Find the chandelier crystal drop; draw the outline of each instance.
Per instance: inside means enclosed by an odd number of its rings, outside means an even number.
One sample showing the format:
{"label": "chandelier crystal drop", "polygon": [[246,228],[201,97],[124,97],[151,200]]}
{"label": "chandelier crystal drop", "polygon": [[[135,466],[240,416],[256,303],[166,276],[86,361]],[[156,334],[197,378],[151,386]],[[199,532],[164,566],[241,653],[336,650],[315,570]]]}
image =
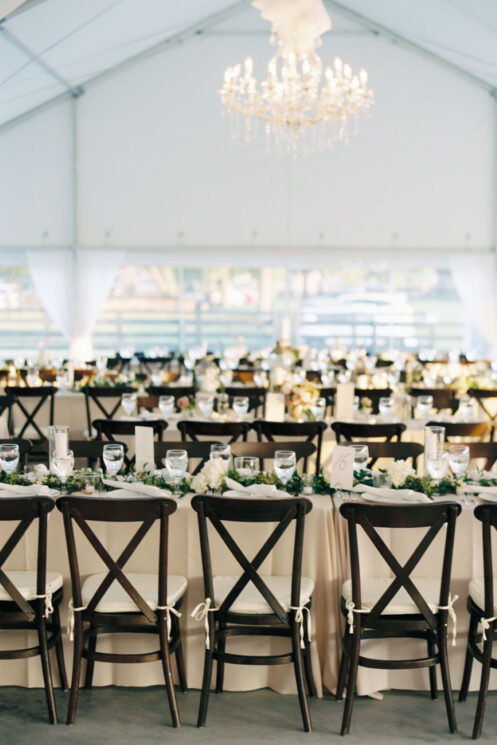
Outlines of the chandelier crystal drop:
{"label": "chandelier crystal drop", "polygon": [[278,39],[279,48],[268,64],[267,78],[259,84],[253,73],[253,61],[249,56],[242,67],[239,63],[225,70],[223,84],[219,93],[222,103],[230,113],[232,139],[238,138],[241,133],[241,119],[245,117],[245,139],[250,141],[255,134],[257,121],[264,121],[268,150],[276,150],[279,154],[294,153],[301,148],[304,153],[324,150],[333,146],[336,141],[348,140],[351,119],[356,131],[359,113],[368,111],[374,102],[373,92],[368,88],[368,76],[365,70],[354,76],[349,65],[345,64],[337,57],[333,65],[324,69],[321,59],[314,49],[321,39],[314,40],[311,48],[302,51],[297,43],[292,47],[287,38],[283,41],[273,24],[272,40]]}

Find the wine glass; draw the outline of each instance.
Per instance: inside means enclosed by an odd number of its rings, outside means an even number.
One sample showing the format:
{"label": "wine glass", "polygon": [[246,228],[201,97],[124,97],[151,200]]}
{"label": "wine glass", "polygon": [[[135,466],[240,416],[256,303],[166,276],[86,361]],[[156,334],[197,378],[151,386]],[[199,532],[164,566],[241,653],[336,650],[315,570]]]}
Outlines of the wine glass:
{"label": "wine glass", "polygon": [[313,415],[316,421],[320,421],[324,419],[325,415],[326,407],[326,399],[323,397],[319,397],[316,401],[310,408],[311,412]]}
{"label": "wine glass", "polygon": [[433,406],[433,395],[422,395],[417,397],[416,407],[419,413],[421,419],[426,419],[429,417],[431,410]]}
{"label": "wine glass", "polygon": [[162,371],[156,371],[152,373],[151,374],[151,382],[153,386],[158,387],[162,385],[164,376]]}
{"label": "wine glass", "polygon": [[113,477],[121,470],[124,459],[124,449],[122,444],[114,443],[104,444],[103,451],[103,460],[109,476]]}
{"label": "wine glass", "polygon": [[175,405],[175,399],[173,395],[161,395],[158,402],[159,408],[162,415],[164,419],[168,419],[174,411]]}
{"label": "wine glass", "polygon": [[463,421],[470,421],[473,417],[474,401],[469,397],[461,397],[459,403],[458,411],[460,412],[460,416]]}
{"label": "wine glass", "polygon": [[286,485],[290,479],[292,477],[296,467],[296,455],[294,451],[286,450],[276,450],[274,456],[274,472],[283,485]]}
{"label": "wine glass", "polygon": [[354,449],[354,471],[359,471],[366,470],[369,454],[368,446],[363,444],[357,443],[353,443],[349,446]]}
{"label": "wine glass", "polygon": [[56,452],[52,458],[52,466],[55,473],[63,484],[65,484],[68,478],[74,470],[74,455],[72,450],[68,450],[62,455],[57,455]]}
{"label": "wine glass", "polygon": [[0,445],[0,465],[2,470],[9,474],[15,470],[19,461],[19,445],[16,443],[6,443]]}
{"label": "wine glass", "polygon": [[207,419],[211,418],[213,410],[214,402],[214,395],[209,393],[199,392],[196,397],[196,402],[199,410],[202,415]]}
{"label": "wine glass", "polygon": [[228,471],[231,454],[231,448],[229,444],[219,443],[215,443],[210,446],[210,460],[220,459],[223,463],[224,468],[226,472]]}
{"label": "wine glass", "polygon": [[379,411],[383,418],[387,419],[391,417],[393,413],[394,403],[394,399],[391,397],[381,397],[379,400]]}
{"label": "wine glass", "polygon": [[232,405],[233,411],[238,418],[243,418],[247,414],[249,407],[249,398],[246,396],[234,396]]}
{"label": "wine glass", "polygon": [[[186,450],[182,449],[171,449],[166,452],[165,464],[168,473],[175,487],[178,486],[187,471],[188,463],[188,455]],[[176,488],[174,493],[177,493]]]}
{"label": "wine glass", "polygon": [[135,412],[137,401],[137,392],[131,393],[124,393],[121,399],[121,403],[128,416],[130,416]]}
{"label": "wine glass", "polygon": [[255,456],[239,456],[234,458],[234,467],[237,472],[241,476],[255,478],[259,471],[260,466],[259,462],[259,458]]}
{"label": "wine glass", "polygon": [[455,477],[460,478],[466,471],[469,464],[470,456],[470,451],[469,446],[461,444],[454,444],[449,446],[449,451],[448,458],[450,467]]}

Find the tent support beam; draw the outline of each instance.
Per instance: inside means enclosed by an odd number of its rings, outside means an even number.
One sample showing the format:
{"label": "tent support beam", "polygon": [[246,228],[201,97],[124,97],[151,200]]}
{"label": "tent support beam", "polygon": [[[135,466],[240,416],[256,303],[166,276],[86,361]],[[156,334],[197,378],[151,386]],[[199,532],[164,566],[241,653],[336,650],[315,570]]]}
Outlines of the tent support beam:
{"label": "tent support beam", "polygon": [[471,82],[486,91],[492,95],[496,93],[497,89],[491,84],[474,74],[453,62],[443,57],[419,44],[408,39],[402,35],[388,27],[375,21],[369,17],[355,11],[349,8],[336,0],[324,0],[326,5],[366,28],[375,35],[381,35],[391,40],[392,42],[421,55]]}

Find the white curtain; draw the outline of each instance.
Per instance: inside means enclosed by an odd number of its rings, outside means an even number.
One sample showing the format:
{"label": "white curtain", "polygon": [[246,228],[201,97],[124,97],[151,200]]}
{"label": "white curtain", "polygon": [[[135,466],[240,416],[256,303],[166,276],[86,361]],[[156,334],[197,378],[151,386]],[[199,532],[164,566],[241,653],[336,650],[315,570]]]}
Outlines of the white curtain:
{"label": "white curtain", "polygon": [[69,357],[74,360],[83,361],[93,356],[91,332],[108,295],[117,271],[125,253],[111,249],[63,249],[41,248],[28,251],[28,265],[39,299],[48,316],[69,341]]}
{"label": "white curtain", "polygon": [[497,304],[496,291],[497,267],[494,253],[472,255],[471,251],[463,254],[453,254],[450,258],[450,265],[455,287],[463,303],[465,315],[465,351],[475,349],[478,353],[497,360]]}

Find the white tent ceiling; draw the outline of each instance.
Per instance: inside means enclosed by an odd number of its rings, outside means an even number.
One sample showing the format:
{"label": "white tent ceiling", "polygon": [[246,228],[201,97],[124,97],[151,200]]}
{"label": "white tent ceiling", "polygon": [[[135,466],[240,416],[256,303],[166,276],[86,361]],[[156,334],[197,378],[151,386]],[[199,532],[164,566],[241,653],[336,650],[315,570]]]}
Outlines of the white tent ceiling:
{"label": "white tent ceiling", "polygon": [[[259,12],[250,6],[250,0],[139,0],[23,0],[0,0],[0,63],[0,124],[12,121],[26,113],[64,95],[78,93],[95,78],[150,50],[159,52],[168,39],[180,39],[203,31],[241,33],[268,33],[268,24],[260,19]],[[490,89],[497,86],[497,1],[489,0],[325,0],[333,22],[333,34],[381,34],[396,43],[413,44],[474,78],[476,85],[479,80]]]}

